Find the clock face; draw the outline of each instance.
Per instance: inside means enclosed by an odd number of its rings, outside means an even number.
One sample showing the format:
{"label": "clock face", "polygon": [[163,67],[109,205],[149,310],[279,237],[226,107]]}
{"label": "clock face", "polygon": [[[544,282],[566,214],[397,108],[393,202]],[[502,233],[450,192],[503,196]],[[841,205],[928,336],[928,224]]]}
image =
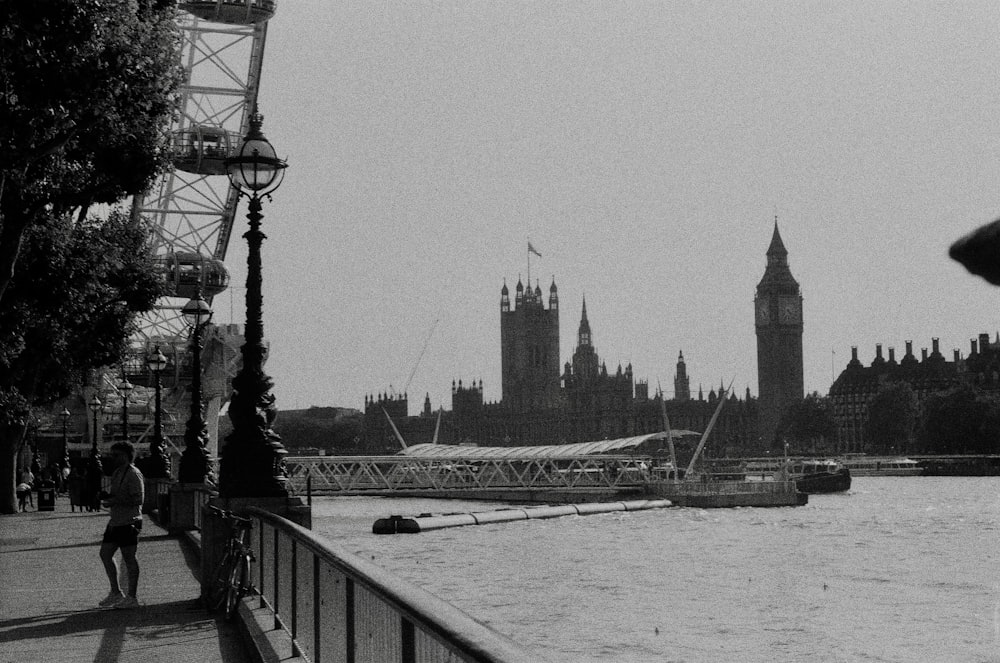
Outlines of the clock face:
{"label": "clock face", "polygon": [[756,305],[756,320],[757,324],[766,324],[769,320],[769,300],[765,297],[757,298]]}
{"label": "clock face", "polygon": [[797,300],[793,299],[782,299],[779,303],[779,323],[792,324],[800,322],[799,304]]}

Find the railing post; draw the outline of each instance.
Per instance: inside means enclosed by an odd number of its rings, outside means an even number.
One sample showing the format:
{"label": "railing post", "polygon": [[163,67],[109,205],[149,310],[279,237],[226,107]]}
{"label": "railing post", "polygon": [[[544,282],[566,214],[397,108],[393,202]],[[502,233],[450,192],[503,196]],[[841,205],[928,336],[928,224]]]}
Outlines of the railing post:
{"label": "railing post", "polygon": [[277,629],[281,628],[281,623],[279,617],[281,607],[280,604],[280,592],[278,589],[280,582],[279,572],[282,562],[279,558],[279,543],[280,533],[277,527],[273,528],[274,533],[273,540],[273,550],[272,565],[273,571],[272,575],[273,581],[273,607],[274,621],[273,628]]}
{"label": "railing post", "polygon": [[259,601],[258,608],[265,608],[267,604],[264,595],[264,562],[266,558],[264,551],[264,543],[263,520],[259,518],[255,518],[255,523],[257,530],[258,584],[258,593]]}
{"label": "railing post", "polygon": [[320,635],[322,626],[321,622],[320,599],[320,561],[318,556],[312,552],[312,580],[313,598],[312,602],[313,612],[312,618],[313,622],[313,654],[312,659],[313,663],[321,663],[322,659],[321,644],[321,639]]}
{"label": "railing post", "polygon": [[409,620],[401,616],[401,657],[402,663],[416,663],[415,631],[413,623]]}
{"label": "railing post", "polygon": [[298,570],[297,566],[298,544],[294,537],[291,541],[291,558],[290,562],[291,574],[291,592],[290,621],[291,619],[290,631],[292,639],[292,653],[293,657],[298,657],[302,654],[297,644],[298,632]]}
{"label": "railing post", "polygon": [[345,618],[346,643],[345,662],[350,663],[355,663],[355,639],[356,635],[355,630],[355,587],[353,579],[349,578],[345,578]]}

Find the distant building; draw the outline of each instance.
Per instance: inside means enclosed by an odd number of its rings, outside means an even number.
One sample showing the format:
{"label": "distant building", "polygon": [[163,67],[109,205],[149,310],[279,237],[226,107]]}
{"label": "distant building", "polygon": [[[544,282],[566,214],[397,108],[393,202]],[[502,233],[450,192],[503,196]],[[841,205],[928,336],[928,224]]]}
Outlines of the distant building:
{"label": "distant building", "polygon": [[[506,282],[502,287],[500,301],[502,399],[498,402],[484,402],[482,380],[453,381],[451,411],[442,413],[438,438],[439,443],[499,446],[553,444],[618,438],[663,430],[661,395],[650,396],[648,382],[636,379],[630,364],[610,372],[597,353],[584,299],[573,356],[559,372],[559,292],[553,279],[546,309],[539,285],[532,289],[518,282],[512,302]],[[430,442],[438,425],[427,398],[421,416],[409,417],[407,396],[383,394],[366,398],[364,444],[372,452],[390,452],[400,448],[385,413],[391,417],[407,444]],[[724,386],[705,395],[700,388],[697,399],[691,398],[690,381],[683,354],[679,352],[674,382],[675,396],[665,403],[672,429],[705,430]],[[719,455],[757,441],[757,403],[747,390],[743,400],[731,394],[712,435],[711,454]]]}
{"label": "distant building", "polygon": [[755,304],[755,324],[757,340],[758,390],[759,408],[759,431],[764,445],[773,440],[781,418],[790,405],[800,402],[804,398],[803,317],[802,298],[798,283],[792,275],[787,260],[788,252],[783,243],[775,220],[773,235],[767,254],[767,265],[763,276],[756,289]]}
{"label": "distant building", "polygon": [[894,348],[888,348],[888,357],[883,356],[882,344],[876,344],[874,358],[869,366],[864,366],[858,358],[858,348],[852,347],[852,358],[831,387],[829,396],[837,429],[837,449],[842,452],[870,452],[877,451],[865,437],[864,428],[868,415],[868,405],[884,384],[903,381],[911,386],[921,407],[930,394],[949,390],[965,382],[990,391],[1000,391],[1000,337],[995,344],[990,342],[989,335],[984,333],[971,340],[970,355],[963,359],[959,350],[953,350],[953,360],[949,362],[939,350],[939,339],[933,338],[930,353],[923,347],[919,361],[913,353],[912,341],[905,341],[905,355],[897,362]]}

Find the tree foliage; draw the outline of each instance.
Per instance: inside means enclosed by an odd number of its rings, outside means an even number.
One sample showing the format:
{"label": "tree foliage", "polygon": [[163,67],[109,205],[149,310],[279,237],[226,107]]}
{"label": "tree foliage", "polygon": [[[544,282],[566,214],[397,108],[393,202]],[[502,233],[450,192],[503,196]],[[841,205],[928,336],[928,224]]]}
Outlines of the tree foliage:
{"label": "tree foliage", "polygon": [[929,396],[924,403],[924,415],[920,439],[923,450],[928,453],[951,454],[996,454],[1000,448],[1000,395],[983,391],[970,384],[962,384],[954,389]]}
{"label": "tree foliage", "polygon": [[869,403],[864,429],[865,438],[871,450],[880,453],[904,453],[909,450],[913,439],[918,418],[919,409],[917,397],[911,385],[906,382],[888,382],[881,387]]}
{"label": "tree foliage", "polygon": [[0,44],[0,154],[4,155],[0,163],[0,301],[6,294],[26,228],[72,212],[82,219],[92,204],[116,202],[145,190],[159,173],[169,166],[169,121],[176,108],[176,90],[182,75],[178,54],[179,37],[174,21],[174,3],[161,0],[0,0]]}
{"label": "tree foliage", "polygon": [[120,362],[135,327],[137,313],[150,310],[164,287],[154,270],[148,243],[149,225],[122,212],[112,212],[107,219],[90,219],[80,222],[67,215],[27,228],[15,275],[0,306],[0,403],[7,406],[0,409],[0,512],[10,512],[14,506],[14,457],[30,407],[50,403],[79,389],[84,376],[91,370]]}
{"label": "tree foliage", "polygon": [[836,435],[836,425],[832,415],[829,398],[813,392],[800,401],[790,406],[783,415],[778,427],[779,437],[785,437],[796,449],[803,450],[808,446],[815,446],[829,440],[833,440]]}

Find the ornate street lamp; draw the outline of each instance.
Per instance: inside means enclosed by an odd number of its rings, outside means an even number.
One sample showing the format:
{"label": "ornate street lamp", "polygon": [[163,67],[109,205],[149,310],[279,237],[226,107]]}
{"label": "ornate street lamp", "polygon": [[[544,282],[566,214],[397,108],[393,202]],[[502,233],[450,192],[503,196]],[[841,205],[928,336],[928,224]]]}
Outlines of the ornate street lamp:
{"label": "ornate street lamp", "polygon": [[153,438],[150,444],[150,458],[145,472],[149,478],[169,478],[171,462],[165,446],[162,425],[161,388],[161,373],[166,368],[168,361],[156,345],[153,352],[146,359],[146,364],[154,376],[155,405],[154,410],[154,425]]}
{"label": "ornate street lamp", "polygon": [[90,465],[99,475],[102,471],[102,466],[98,444],[98,417],[104,406],[102,402],[95,393],[88,405],[93,414],[93,432]]}
{"label": "ornate street lamp", "polygon": [[68,448],[68,420],[71,415],[71,413],[65,408],[60,414],[62,421],[62,429],[63,455],[61,463],[61,468],[66,468],[70,466],[70,458]]}
{"label": "ornate street lamp", "polygon": [[128,398],[134,387],[128,380],[123,367],[122,376],[122,380],[117,387],[122,397],[122,423],[123,437],[124,441],[129,441]]}
{"label": "ornate street lamp", "polygon": [[245,342],[242,348],[242,367],[233,380],[233,394],[228,407],[233,429],[220,453],[220,494],[225,497],[264,496],[287,496],[283,457],[287,452],[271,426],[277,412],[272,392],[273,380],[264,373],[263,366],[266,349],[263,342],[261,245],[265,236],[260,229],[261,215],[261,197],[268,197],[281,183],[287,163],[277,157],[274,149],[261,132],[262,116],[253,109],[249,131],[237,153],[226,161],[228,176],[239,195],[249,198],[248,210],[249,230],[245,235],[249,248],[247,261]]}
{"label": "ornate street lamp", "polygon": [[190,417],[186,423],[185,436],[185,449],[180,460],[179,479],[180,483],[203,483],[210,472],[210,457],[208,452],[209,434],[203,411],[201,373],[202,330],[212,317],[212,311],[209,305],[202,297],[199,289],[194,298],[188,301],[182,309],[182,313],[192,330],[192,377]]}

